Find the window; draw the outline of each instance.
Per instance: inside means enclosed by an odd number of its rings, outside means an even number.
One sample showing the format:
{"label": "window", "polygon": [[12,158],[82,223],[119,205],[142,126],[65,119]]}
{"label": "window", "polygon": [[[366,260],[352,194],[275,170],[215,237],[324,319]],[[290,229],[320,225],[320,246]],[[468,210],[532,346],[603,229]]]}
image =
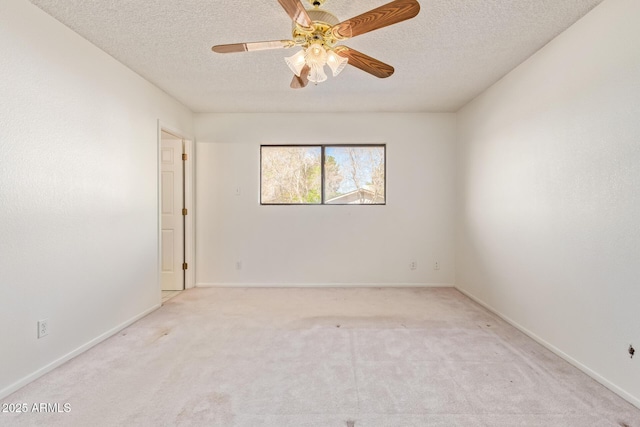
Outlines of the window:
{"label": "window", "polygon": [[386,146],[383,144],[370,145],[261,145],[261,204],[371,204],[382,205],[386,203]]}
{"label": "window", "polygon": [[316,204],[321,203],[321,147],[305,146],[261,146],[261,204]]}

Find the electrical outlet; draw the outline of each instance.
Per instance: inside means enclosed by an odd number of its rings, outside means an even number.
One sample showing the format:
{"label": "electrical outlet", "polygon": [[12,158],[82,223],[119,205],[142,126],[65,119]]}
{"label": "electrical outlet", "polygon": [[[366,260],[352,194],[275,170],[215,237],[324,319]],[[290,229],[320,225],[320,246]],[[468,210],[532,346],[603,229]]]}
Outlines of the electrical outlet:
{"label": "electrical outlet", "polygon": [[49,328],[48,324],[49,320],[47,319],[43,319],[38,321],[37,326],[38,324],[38,337],[39,339],[45,337],[43,336],[47,336],[49,332]]}
{"label": "electrical outlet", "polygon": [[437,260],[434,264],[434,270],[438,270],[440,269],[440,265],[438,261]]}
{"label": "electrical outlet", "polygon": [[416,270],[417,268],[417,262],[415,261],[411,261],[409,266],[410,268],[410,270]]}

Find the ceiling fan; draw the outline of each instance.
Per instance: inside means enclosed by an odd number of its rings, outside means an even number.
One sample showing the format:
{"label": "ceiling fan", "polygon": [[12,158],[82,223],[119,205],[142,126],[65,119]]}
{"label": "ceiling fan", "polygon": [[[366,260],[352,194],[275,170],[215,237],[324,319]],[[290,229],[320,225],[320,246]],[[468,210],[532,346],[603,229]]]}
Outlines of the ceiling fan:
{"label": "ceiling fan", "polygon": [[343,70],[347,63],[379,78],[387,78],[395,72],[393,67],[369,56],[343,45],[336,45],[344,40],[382,28],[415,17],[421,8],[416,0],[396,0],[344,21],[340,22],[335,15],[320,8],[325,0],[308,0],[314,7],[308,10],[304,8],[300,0],[277,0],[293,21],[292,39],[217,45],[212,47],[213,51],[219,53],[248,52],[252,51],[290,48],[298,46],[303,49],[291,56],[284,59],[295,75],[290,86],[295,89],[306,87],[309,81],[317,84],[328,79],[323,66],[328,65],[335,77]]}

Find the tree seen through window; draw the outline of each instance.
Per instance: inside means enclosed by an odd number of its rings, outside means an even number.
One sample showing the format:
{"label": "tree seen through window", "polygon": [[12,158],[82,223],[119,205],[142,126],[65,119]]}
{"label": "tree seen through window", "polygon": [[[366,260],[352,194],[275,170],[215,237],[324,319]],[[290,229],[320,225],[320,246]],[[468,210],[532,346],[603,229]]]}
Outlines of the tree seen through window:
{"label": "tree seen through window", "polygon": [[261,204],[385,204],[386,199],[385,188],[385,166],[386,154],[384,145],[334,145],[312,146],[271,146],[263,145],[261,149]]}

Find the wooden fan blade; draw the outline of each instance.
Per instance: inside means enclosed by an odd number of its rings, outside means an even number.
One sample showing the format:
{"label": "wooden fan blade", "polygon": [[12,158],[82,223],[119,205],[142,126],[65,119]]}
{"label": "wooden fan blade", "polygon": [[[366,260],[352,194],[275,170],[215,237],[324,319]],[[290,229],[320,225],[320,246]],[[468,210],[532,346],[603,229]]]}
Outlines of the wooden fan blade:
{"label": "wooden fan blade", "polygon": [[307,12],[300,1],[301,0],[278,0],[280,4],[291,18],[294,21],[303,27],[310,28],[312,24],[312,21]]}
{"label": "wooden fan blade", "polygon": [[308,65],[305,65],[302,69],[300,75],[301,76],[294,75],[294,76],[290,85],[291,88],[296,89],[303,88],[307,86],[308,82],[308,77],[310,69]]}
{"label": "wooden fan blade", "polygon": [[338,46],[334,49],[338,55],[348,58],[348,64],[360,69],[379,78],[386,78],[390,76],[395,72],[393,67],[378,60],[353,49],[343,46]]}
{"label": "wooden fan blade", "polygon": [[254,51],[276,49],[289,48],[295,46],[295,42],[291,40],[275,40],[273,41],[251,42],[220,45],[216,45],[212,47],[212,50],[217,53],[228,53],[239,52]]}
{"label": "wooden fan blade", "polygon": [[415,17],[420,12],[420,4],[415,0],[396,0],[389,3],[337,24],[332,29],[332,33],[337,39],[342,40],[353,37],[378,29]]}

